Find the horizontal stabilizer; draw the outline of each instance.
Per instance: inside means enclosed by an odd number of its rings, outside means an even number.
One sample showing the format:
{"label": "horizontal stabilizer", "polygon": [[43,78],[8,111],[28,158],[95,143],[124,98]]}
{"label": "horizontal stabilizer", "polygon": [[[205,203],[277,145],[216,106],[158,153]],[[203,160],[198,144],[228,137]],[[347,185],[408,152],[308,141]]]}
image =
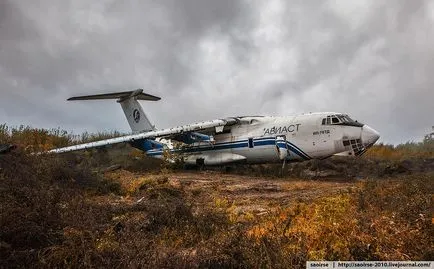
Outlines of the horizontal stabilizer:
{"label": "horizontal stabilizer", "polygon": [[143,93],[143,89],[138,89],[134,91],[119,92],[113,93],[100,94],[83,96],[70,97],[72,98],[67,99],[68,101],[81,100],[91,100],[110,99],[118,99],[121,101],[131,97],[135,97],[136,100],[140,100],[157,101],[161,99],[160,97],[154,96],[149,94]]}

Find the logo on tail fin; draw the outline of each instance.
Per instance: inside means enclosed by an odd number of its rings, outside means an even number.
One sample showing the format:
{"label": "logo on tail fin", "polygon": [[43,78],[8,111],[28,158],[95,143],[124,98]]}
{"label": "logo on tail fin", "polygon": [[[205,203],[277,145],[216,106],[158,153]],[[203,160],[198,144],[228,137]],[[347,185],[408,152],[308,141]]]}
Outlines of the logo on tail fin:
{"label": "logo on tail fin", "polygon": [[138,123],[140,119],[140,113],[138,109],[134,109],[133,114],[133,118],[136,123]]}

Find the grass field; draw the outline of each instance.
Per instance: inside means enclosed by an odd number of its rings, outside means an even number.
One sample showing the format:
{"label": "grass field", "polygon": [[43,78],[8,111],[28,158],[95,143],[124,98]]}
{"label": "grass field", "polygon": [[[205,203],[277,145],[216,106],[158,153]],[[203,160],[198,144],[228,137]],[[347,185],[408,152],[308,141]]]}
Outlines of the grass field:
{"label": "grass field", "polygon": [[[24,149],[49,147],[41,142],[38,131],[50,138],[46,141],[56,141],[66,135],[28,129],[13,136],[10,131],[3,133],[3,142],[12,142],[20,145],[20,149],[10,154],[0,155],[0,268],[20,267],[89,268],[93,267],[143,268],[304,268],[306,260],[434,260],[433,196],[434,192],[434,158],[429,149],[432,140],[395,147],[380,145],[361,159],[335,158],[289,165],[283,177],[279,175],[278,165],[239,166],[226,173],[220,170],[190,171],[177,170],[169,165],[145,157],[128,146],[63,155],[28,155]],[[24,132],[32,134],[36,139],[25,138]],[[392,154],[381,153],[382,147],[386,147]],[[69,140],[61,143],[69,144],[74,141]]]}

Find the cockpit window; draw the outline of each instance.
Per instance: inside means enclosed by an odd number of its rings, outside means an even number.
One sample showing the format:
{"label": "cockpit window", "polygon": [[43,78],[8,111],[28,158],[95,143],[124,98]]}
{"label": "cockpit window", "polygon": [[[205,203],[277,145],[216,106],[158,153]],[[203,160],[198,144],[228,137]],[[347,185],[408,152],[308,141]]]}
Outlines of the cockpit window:
{"label": "cockpit window", "polygon": [[339,119],[336,117],[332,117],[332,123],[335,124],[340,123]]}
{"label": "cockpit window", "polygon": [[337,115],[337,116],[341,122],[346,123],[344,122],[348,122],[348,121],[344,115]]}
{"label": "cockpit window", "polygon": [[355,122],[355,121],[351,119],[348,115],[345,115],[345,119],[346,118],[348,122]]}
{"label": "cockpit window", "polygon": [[322,125],[344,125],[360,127],[364,125],[352,119],[347,115],[341,114],[337,114],[335,115],[329,115],[325,118],[322,119]]}

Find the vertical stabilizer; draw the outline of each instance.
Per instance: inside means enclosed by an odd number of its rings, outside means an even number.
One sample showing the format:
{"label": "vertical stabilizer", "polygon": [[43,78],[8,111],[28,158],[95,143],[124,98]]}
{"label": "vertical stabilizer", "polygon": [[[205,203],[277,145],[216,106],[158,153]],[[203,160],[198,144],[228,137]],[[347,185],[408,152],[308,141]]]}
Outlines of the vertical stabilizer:
{"label": "vertical stabilizer", "polygon": [[118,99],[117,103],[120,103],[129,124],[133,132],[134,133],[151,131],[155,129],[144,112],[138,100],[157,101],[161,99],[161,98],[151,95],[144,93],[142,89],[139,89],[134,91],[120,92],[113,93],[92,95],[84,96],[72,97],[68,99],[69,101],[74,100],[89,100],[112,99]]}
{"label": "vertical stabilizer", "polygon": [[154,130],[154,127],[149,120],[147,116],[144,112],[139,102],[133,97],[129,97],[124,100],[119,102],[121,105],[125,115],[133,133],[144,132],[150,131]]}

